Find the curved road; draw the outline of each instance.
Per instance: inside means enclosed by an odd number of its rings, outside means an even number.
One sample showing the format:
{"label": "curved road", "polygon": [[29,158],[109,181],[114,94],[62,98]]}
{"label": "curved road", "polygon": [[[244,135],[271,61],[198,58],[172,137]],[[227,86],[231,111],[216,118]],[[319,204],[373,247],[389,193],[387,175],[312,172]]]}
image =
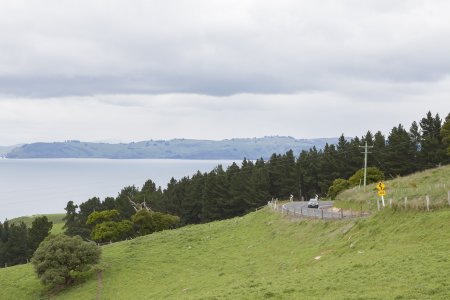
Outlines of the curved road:
{"label": "curved road", "polygon": [[308,217],[321,218],[333,219],[342,217],[340,213],[330,210],[333,206],[333,201],[319,201],[319,208],[308,208],[308,201],[301,201],[297,202],[290,202],[283,205],[283,212],[290,214],[294,214],[300,216],[300,215]]}

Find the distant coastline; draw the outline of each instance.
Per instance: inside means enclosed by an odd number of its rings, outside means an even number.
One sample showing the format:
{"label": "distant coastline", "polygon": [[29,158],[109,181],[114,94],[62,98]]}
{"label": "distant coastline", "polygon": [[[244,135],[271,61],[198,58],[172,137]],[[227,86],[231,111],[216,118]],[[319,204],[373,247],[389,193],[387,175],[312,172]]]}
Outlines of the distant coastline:
{"label": "distant coastline", "polygon": [[338,138],[297,139],[292,137],[276,136],[270,136],[259,138],[239,138],[216,141],[210,140],[181,139],[163,140],[151,140],[138,142],[113,144],[105,143],[84,142],[75,140],[46,143],[41,142],[1,148],[0,157],[12,159],[39,158],[97,158],[120,159],[199,159],[204,160],[213,159],[241,159],[245,158],[253,160],[261,158],[268,159],[274,153],[284,153],[292,149],[296,155],[303,150],[308,150],[313,147],[321,150],[327,144],[337,143]]}

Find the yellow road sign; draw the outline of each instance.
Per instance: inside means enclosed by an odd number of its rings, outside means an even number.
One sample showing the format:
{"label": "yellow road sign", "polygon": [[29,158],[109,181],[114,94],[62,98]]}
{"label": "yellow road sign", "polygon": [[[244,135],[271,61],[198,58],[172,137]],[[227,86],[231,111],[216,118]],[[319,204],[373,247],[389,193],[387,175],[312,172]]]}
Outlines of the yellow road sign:
{"label": "yellow road sign", "polygon": [[378,192],[378,196],[385,196],[386,195],[386,191],[384,190],[379,190]]}
{"label": "yellow road sign", "polygon": [[384,183],[380,181],[380,182],[377,183],[376,187],[378,191],[383,191],[385,189],[385,185]]}

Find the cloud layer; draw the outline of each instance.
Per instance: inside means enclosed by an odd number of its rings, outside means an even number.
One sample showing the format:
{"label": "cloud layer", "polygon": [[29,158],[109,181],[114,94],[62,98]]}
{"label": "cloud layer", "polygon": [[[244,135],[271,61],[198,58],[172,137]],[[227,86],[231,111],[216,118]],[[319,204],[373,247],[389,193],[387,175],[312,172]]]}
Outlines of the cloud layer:
{"label": "cloud layer", "polygon": [[149,1],[145,0],[122,1],[116,0],[2,0],[0,6],[0,145],[25,142],[73,139],[90,140],[119,140],[123,141],[183,137],[215,139],[279,134],[300,137],[317,137],[336,136],[343,132],[349,135],[362,135],[366,129],[387,131],[399,122],[407,126],[430,110],[445,115],[449,112],[450,84],[450,24],[448,17],[450,2],[437,0],[361,1],[355,0],[333,1],[318,1],[194,0]]}
{"label": "cloud layer", "polygon": [[229,95],[241,93],[291,93],[313,90],[347,90],[346,81],[355,79],[372,82],[391,82],[400,83],[437,81],[449,74],[450,23],[446,12],[450,11],[450,3],[445,1],[323,1],[319,3],[312,1],[225,1],[197,0],[150,1],[138,0],[128,2],[113,0],[46,0],[36,1],[6,0],[0,2],[0,49],[0,93],[36,97],[98,94],[185,93],[216,95]]}

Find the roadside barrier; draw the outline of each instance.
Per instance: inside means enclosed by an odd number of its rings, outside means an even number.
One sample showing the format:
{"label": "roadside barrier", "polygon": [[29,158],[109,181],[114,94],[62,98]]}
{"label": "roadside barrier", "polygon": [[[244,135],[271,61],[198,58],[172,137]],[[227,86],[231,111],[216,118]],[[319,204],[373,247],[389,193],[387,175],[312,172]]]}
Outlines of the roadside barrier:
{"label": "roadside barrier", "polygon": [[[288,216],[301,218],[322,219],[335,219],[354,218],[367,217],[371,213],[362,211],[362,205],[360,210],[356,211],[351,209],[347,210],[335,208],[331,206],[328,206],[316,208],[309,208],[304,206],[300,206],[300,208],[296,208],[288,203],[289,204],[282,204],[278,202],[278,198],[268,202],[267,207],[273,210],[281,213]],[[298,201],[293,203],[299,203]],[[300,202],[303,203],[307,202]]]}

